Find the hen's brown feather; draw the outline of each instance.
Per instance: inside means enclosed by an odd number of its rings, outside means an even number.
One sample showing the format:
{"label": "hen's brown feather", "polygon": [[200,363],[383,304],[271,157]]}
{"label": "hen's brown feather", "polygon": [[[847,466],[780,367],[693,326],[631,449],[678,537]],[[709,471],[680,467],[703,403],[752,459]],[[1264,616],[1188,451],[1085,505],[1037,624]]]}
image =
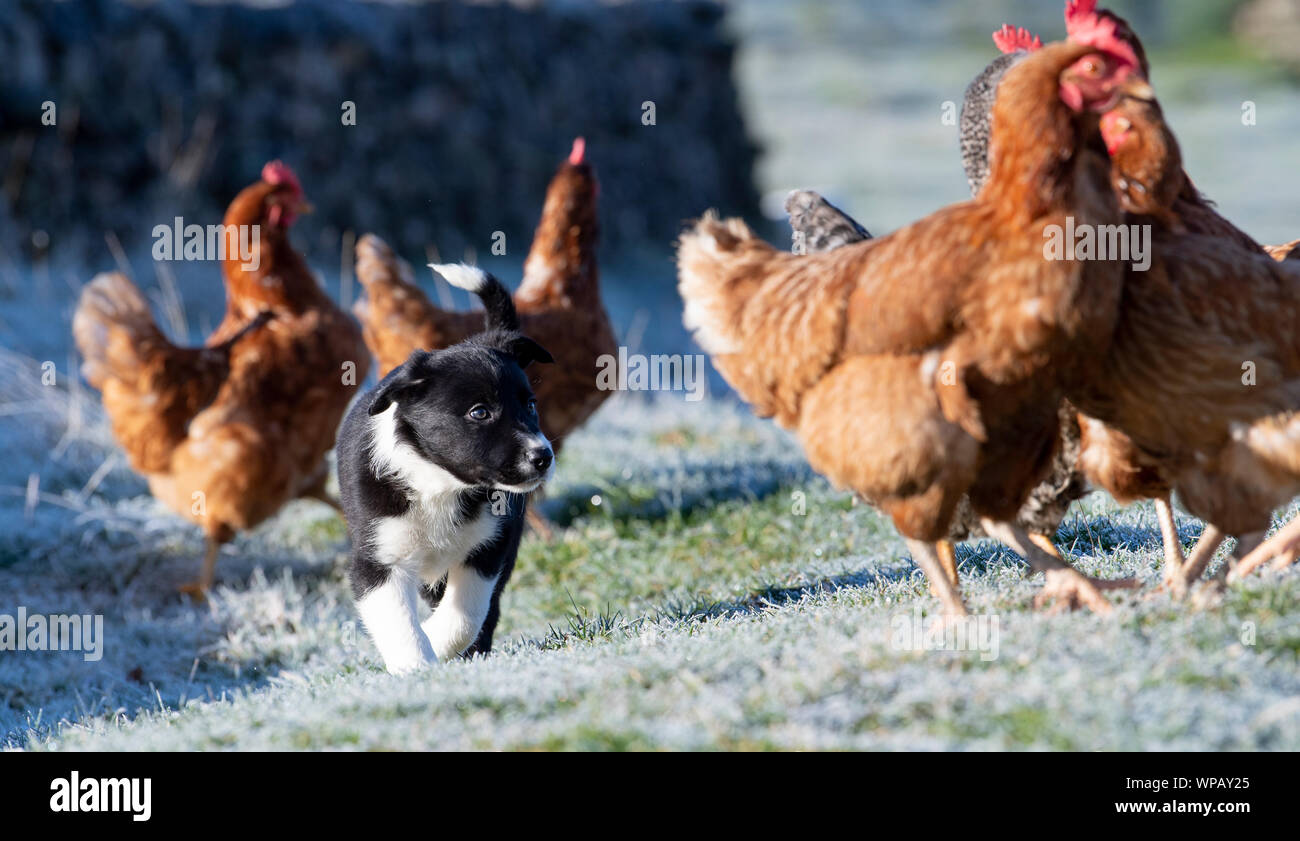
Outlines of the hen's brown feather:
{"label": "hen's brown feather", "polygon": [[186,437],[190,421],[203,408],[211,404],[229,373],[231,348],[248,329],[213,347],[189,348],[172,344],[156,325],[145,300],[133,283],[121,273],[100,274],[84,289],[73,322],[74,337],[83,359],[82,371],[88,382],[100,391],[116,438],[125,450],[132,468],[144,474],[169,470],[173,450]]}
{"label": "hen's brown feather", "polygon": [[[597,385],[598,359],[618,354],[615,336],[601,298],[595,248],[598,234],[595,177],[588,163],[563,163],[550,185],[524,270],[524,281],[513,296],[523,332],[547,349],[555,359],[554,365],[530,366],[528,373],[536,394],[542,429],[558,452],[566,436],[587,420],[611,393]],[[376,237],[368,234],[357,244],[357,276],[367,293],[354,309],[363,326],[365,341],[379,362],[381,376],[406,360],[413,350],[445,348],[484,329],[483,313],[446,311],[434,305],[413,280],[410,267]]]}
{"label": "hen's brown feather", "polygon": [[356,275],[366,294],[354,304],[353,310],[361,324],[365,343],[376,358],[380,378],[404,362],[414,350],[442,348],[459,342],[484,329],[483,312],[453,312],[436,307],[415,283],[410,266],[395,255],[385,242],[373,234],[366,234],[358,242],[356,248]]}
{"label": "hen's brown feather", "polygon": [[1094,117],[1075,117],[1058,101],[1058,75],[1089,49],[1060,43],[1027,58],[1006,74],[994,115],[995,153],[989,184],[975,201],[951,206],[889,236],[809,256],[782,254],[754,237],[742,223],[706,217],[683,235],[679,247],[679,287],[686,303],[685,320],[728,381],[759,411],[798,431],[818,471],[868,497],[888,511],[903,535],[927,541],[945,537],[958,499],[968,490],[978,513],[1003,519],[1013,516],[1051,461],[1057,428],[1057,408],[1065,381],[1088,374],[1088,361],[1105,350],[1116,317],[1122,272],[1118,264],[1044,261],[1042,231],[1049,224],[1114,224],[1120,212],[1108,185],[1108,163],[1096,144]]}
{"label": "hen's brown feather", "polygon": [[298,191],[261,181],[243,191],[226,214],[227,223],[258,224],[261,230],[259,268],[241,274],[237,255],[224,264],[228,302],[226,318],[204,348],[179,348],[159,332],[139,291],[122,275],[100,275],[84,291],[74,319],[74,332],[89,382],[100,389],[115,432],[134,468],[147,476],[152,492],[169,507],[202,526],[210,539],[221,542],[271,516],[285,502],[318,489],[326,471],[325,454],[332,448],[340,419],[370,365],[358,327],[329,299],[288,242],[287,230],[266,215],[269,205],[302,200]]}
{"label": "hen's brown feather", "polygon": [[[1089,413],[1081,462],[1090,479],[1121,501],[1167,496],[1176,483],[1187,509],[1233,534],[1266,528],[1268,511],[1288,498],[1295,479],[1282,479],[1248,452],[1258,444],[1276,454],[1291,425],[1276,423],[1274,412],[1288,412],[1300,391],[1300,352],[1295,339],[1300,317],[1300,288],[1288,246],[1266,248],[1226,219],[1194,188],[1183,170],[1178,144],[1155,100],[1127,97],[1111,112],[1131,127],[1113,150],[1113,183],[1129,212],[1128,223],[1151,226],[1153,261],[1148,272],[1130,271],[1126,279],[1121,318],[1105,367],[1105,387],[1079,394],[1080,405]],[[1255,385],[1246,385],[1248,366]]]}

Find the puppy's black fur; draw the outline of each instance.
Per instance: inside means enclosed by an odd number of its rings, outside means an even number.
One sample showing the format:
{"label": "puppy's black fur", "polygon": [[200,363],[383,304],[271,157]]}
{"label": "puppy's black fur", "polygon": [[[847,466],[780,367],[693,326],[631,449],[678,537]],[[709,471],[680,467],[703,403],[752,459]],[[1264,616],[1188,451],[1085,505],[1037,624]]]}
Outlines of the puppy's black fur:
{"label": "puppy's black fur", "polygon": [[[532,362],[553,362],[547,350],[518,332],[518,319],[508,292],[495,278],[476,270],[460,284],[478,293],[487,311],[487,331],[441,351],[417,351],[354,405],[341,427],[337,449],[341,497],[352,543],[351,584],[360,612],[390,671],[406,671],[428,661],[418,634],[410,633],[406,604],[414,587],[435,610],[433,636],[444,634],[436,616],[441,609],[456,628],[471,623],[486,608],[474,637],[429,640],[437,655],[487,653],[499,615],[500,595],[513,569],[523,527],[527,495],[548,477],[554,454],[541,431],[531,388],[523,369]],[[462,583],[452,599],[444,599],[450,575]],[[475,571],[482,580],[465,576],[464,568]],[[488,603],[483,597],[489,584],[492,589]]]}

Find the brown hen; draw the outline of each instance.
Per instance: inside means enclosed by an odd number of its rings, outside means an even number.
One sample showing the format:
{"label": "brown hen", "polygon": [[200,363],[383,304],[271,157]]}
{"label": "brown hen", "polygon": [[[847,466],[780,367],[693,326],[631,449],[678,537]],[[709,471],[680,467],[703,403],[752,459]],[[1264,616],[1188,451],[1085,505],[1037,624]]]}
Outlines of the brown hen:
{"label": "brown hen", "polygon": [[83,291],[72,325],[87,380],[100,391],[116,437],[126,451],[132,467],[146,477],[154,497],[202,527],[208,545],[198,581],[184,589],[199,597],[211,587],[220,546],[273,515],[284,503],[302,496],[325,499],[326,454],[333,446],[339,421],[370,365],[357,325],[327,297],[289,241],[288,228],[306,206],[299,183],[288,167],[276,161],[264,167],[262,179],[240,192],[223,219],[233,243],[242,229],[254,249],[246,268],[240,255],[228,253],[223,268],[227,294],[227,316],[201,349],[174,346],[158,329],[138,288],[123,274],[98,275]]}
{"label": "brown hen", "polygon": [[[1048,482],[1036,489],[1022,515],[1063,515],[1070,496],[1081,489],[1083,475],[1124,504],[1143,499],[1154,499],[1164,547],[1166,585],[1177,591],[1184,589],[1182,552],[1170,500],[1172,486],[1160,467],[1160,459],[1144,452],[1121,431],[1080,413],[1063,423],[1061,449]],[[1223,237],[1251,251],[1260,247],[1253,239],[1227,222],[1194,190],[1182,169],[1177,144],[1161,119],[1146,122],[1147,131],[1130,134],[1124,160],[1113,163],[1112,183],[1125,211],[1156,214],[1166,224]],[[1115,22],[1118,37],[1128,43],[1137,55],[1145,77],[1149,71],[1144,47],[1129,23],[1110,10],[1096,10],[1096,0],[1068,0],[1064,14],[1070,35],[1081,30],[1086,37],[1093,16]],[[1144,108],[1138,100],[1130,100],[1107,116],[1112,137],[1124,131],[1125,110]],[[1292,245],[1264,248],[1277,259],[1300,256]],[[1028,53],[1038,48],[1022,29],[1013,45]],[[1002,45],[998,36],[1015,30],[1008,27],[993,36]],[[1238,545],[1245,547],[1258,540],[1253,536]],[[1196,558],[1207,558],[1203,543]],[[1171,209],[1177,200],[1179,204],[1176,215]],[[1033,507],[1045,499],[1046,505]]]}
{"label": "brown hen", "polygon": [[[597,181],[585,155],[585,144],[578,138],[567,161],[563,163],[549,185],[538,226],[525,264],[523,282],[513,296],[523,331],[552,353],[556,364],[528,372],[536,394],[542,429],[558,453],[566,437],[587,420],[610,394],[596,385],[601,356],[614,357],[618,351],[613,329],[602,302],[597,265]],[[444,348],[483,330],[483,313],[448,311],[434,305],[414,281],[410,268],[380,238],[367,234],[357,245],[357,276],[367,294],[353,309],[362,323],[365,340],[378,361],[380,376],[405,361],[414,350]]]}
{"label": "brown hen", "polygon": [[1138,67],[1132,50],[1114,38],[1114,26],[1096,21],[1093,46],[1059,43],[1029,56],[1006,73],[993,113],[993,152],[989,182],[973,201],[949,207],[886,237],[808,256],[785,255],[755,237],[738,219],[723,223],[708,215],[682,237],[677,261],[686,322],[725,378],[760,413],[796,430],[815,469],[878,505],[891,516],[950,615],[966,611],[937,547],[947,537],[958,501],[968,494],[986,529],[1048,575],[1048,593],[1109,610],[1094,584],[1036,546],[1012,520],[1052,459],[1057,433],[1057,408],[1068,379],[1088,377],[1089,363],[1105,351],[1116,318],[1123,267],[1105,261],[1046,261],[1042,234],[1047,225],[1116,223],[1120,217],[1094,112],[1113,103],[1115,87]]}
{"label": "brown hen", "polygon": [[[1145,91],[1129,94],[1101,122],[1112,158],[1115,186],[1132,224],[1152,226],[1154,259],[1148,272],[1131,271],[1126,281],[1121,321],[1105,365],[1108,388],[1079,395],[1080,407],[1122,434],[1133,458],[1159,475],[1156,483],[1175,488],[1187,509],[1208,524],[1189,560],[1167,570],[1167,581],[1176,593],[1198,578],[1227,534],[1239,536],[1238,554],[1261,541],[1272,510],[1300,493],[1300,425],[1292,420],[1300,398],[1300,349],[1296,337],[1300,322],[1300,266],[1280,249],[1266,249],[1223,217],[1193,187],[1183,171],[1178,145],[1154,99]],[[1253,552],[1239,575],[1289,547],[1284,543]],[[1089,477],[1111,490],[1106,473]],[[1105,458],[1085,451],[1083,464]]]}

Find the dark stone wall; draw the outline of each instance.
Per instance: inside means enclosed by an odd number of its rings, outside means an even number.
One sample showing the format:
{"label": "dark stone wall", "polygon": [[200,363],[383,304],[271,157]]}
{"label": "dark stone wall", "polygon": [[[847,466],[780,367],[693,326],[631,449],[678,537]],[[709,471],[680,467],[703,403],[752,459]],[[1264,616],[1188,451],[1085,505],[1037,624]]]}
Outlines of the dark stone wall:
{"label": "dark stone wall", "polygon": [[[56,254],[82,252],[102,262],[105,231],[114,231],[130,250],[147,244],[152,226],[182,214],[188,222],[216,222],[229,199],[271,158],[281,157],[297,170],[318,212],[301,223],[305,241],[327,243],[345,230],[376,231],[416,256],[435,243],[447,258],[459,258],[465,246],[487,250],[493,231],[504,230],[510,242],[528,242],[546,182],[576,135],[585,135],[600,178],[606,250],[670,242],[684,219],[712,206],[751,215],[757,203],[752,173],[756,151],[745,132],[732,79],[733,46],[722,27],[722,8],[710,1],[540,4],[432,2],[402,4],[302,0],[277,8],[167,1],[137,5],[113,0],[13,1],[0,6],[0,246],[20,259],[42,245],[45,231]],[[57,106],[57,126],[41,125],[42,102]],[[642,125],[642,102],[655,102],[657,125]],[[341,124],[343,101],[355,102],[356,126]]]}

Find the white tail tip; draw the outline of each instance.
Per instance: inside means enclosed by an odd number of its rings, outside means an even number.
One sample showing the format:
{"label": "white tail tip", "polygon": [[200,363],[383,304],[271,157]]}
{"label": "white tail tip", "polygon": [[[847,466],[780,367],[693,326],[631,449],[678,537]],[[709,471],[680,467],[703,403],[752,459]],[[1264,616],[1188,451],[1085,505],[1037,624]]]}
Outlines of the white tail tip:
{"label": "white tail tip", "polygon": [[487,274],[480,268],[462,263],[456,264],[439,264],[429,263],[429,267],[444,278],[450,285],[475,293],[480,292],[487,284]]}

